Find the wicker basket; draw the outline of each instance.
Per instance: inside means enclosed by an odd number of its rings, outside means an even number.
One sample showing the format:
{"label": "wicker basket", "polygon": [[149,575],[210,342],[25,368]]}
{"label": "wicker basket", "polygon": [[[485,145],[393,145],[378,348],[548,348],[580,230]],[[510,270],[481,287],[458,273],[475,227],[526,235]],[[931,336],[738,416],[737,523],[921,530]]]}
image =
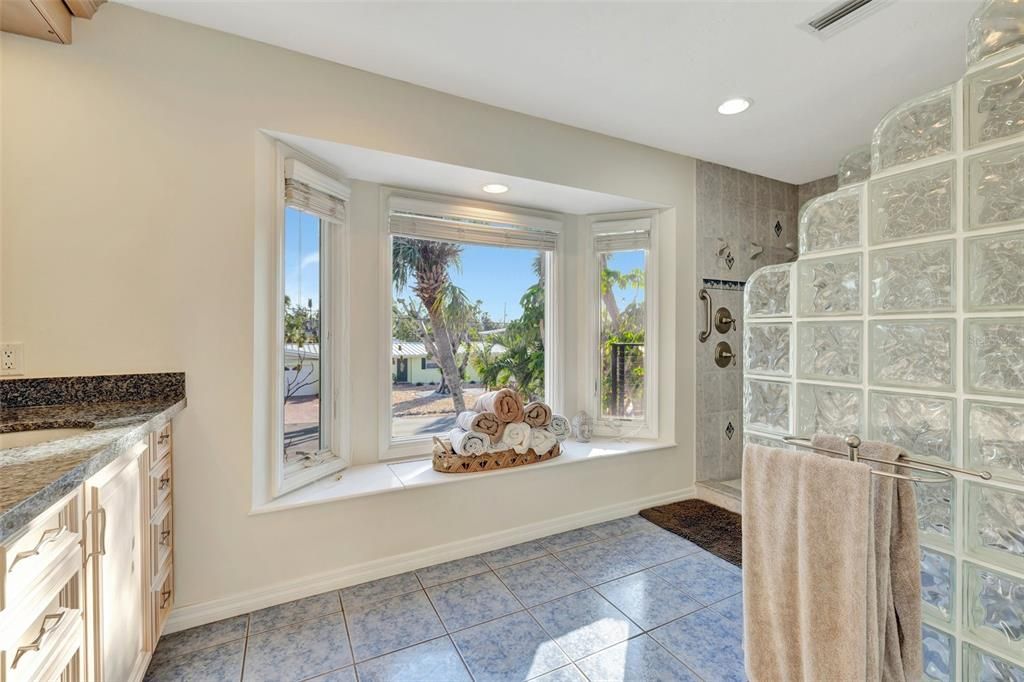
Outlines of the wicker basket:
{"label": "wicker basket", "polygon": [[508,468],[545,461],[560,456],[560,445],[556,443],[551,450],[544,454],[538,454],[532,448],[521,454],[516,452],[512,449],[473,456],[464,456],[456,454],[452,449],[450,442],[434,437],[433,456],[433,469],[443,473],[473,473]]}

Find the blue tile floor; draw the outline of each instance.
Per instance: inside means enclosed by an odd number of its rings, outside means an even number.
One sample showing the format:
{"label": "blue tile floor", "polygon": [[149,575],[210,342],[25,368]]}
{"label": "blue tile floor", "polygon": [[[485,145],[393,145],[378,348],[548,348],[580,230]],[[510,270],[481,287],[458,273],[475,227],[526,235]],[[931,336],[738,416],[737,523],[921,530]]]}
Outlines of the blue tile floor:
{"label": "blue tile floor", "polygon": [[325,682],[478,682],[532,680],[540,682],[699,681],[713,682],[743,680],[741,573],[736,567],[637,516],[631,516],[264,609],[162,637],[145,680]]}

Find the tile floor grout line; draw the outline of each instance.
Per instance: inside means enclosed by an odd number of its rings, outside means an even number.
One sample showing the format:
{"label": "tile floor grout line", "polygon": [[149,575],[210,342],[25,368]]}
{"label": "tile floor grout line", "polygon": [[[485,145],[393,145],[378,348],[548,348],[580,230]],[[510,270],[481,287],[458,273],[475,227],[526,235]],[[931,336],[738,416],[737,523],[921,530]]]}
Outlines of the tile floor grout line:
{"label": "tile floor grout line", "polygon": [[351,629],[345,613],[344,605],[341,599],[341,590],[337,590],[339,601],[342,602],[342,623],[346,633],[346,638],[348,642],[351,659],[351,664],[353,675],[358,682],[359,678],[357,669],[356,668],[354,647],[352,641]]}

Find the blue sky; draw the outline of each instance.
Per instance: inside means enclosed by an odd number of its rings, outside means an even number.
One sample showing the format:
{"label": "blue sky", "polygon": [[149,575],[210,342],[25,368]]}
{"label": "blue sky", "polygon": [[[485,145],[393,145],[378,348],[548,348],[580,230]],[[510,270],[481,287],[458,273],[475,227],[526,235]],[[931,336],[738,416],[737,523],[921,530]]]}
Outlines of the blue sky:
{"label": "blue sky", "polygon": [[[519,301],[526,290],[537,281],[532,266],[537,252],[532,250],[463,245],[461,269],[452,268],[450,273],[454,283],[463,289],[472,301],[482,300],[482,309],[493,319],[499,321],[517,319],[522,311]],[[317,218],[290,208],[285,212],[285,237],[284,284],[285,292],[293,301],[304,305],[312,298],[314,308],[319,305],[319,222]],[[609,260],[609,267],[626,272],[643,266],[644,253],[638,251],[614,253]],[[615,295],[623,308],[634,300],[638,291],[617,289]],[[409,292],[402,292],[403,297],[410,296]]]}

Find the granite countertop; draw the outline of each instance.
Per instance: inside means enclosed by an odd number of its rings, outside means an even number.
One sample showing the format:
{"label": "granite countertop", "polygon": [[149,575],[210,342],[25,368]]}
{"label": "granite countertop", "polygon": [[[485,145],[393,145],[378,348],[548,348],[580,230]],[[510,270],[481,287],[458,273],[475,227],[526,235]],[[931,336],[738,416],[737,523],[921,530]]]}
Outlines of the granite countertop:
{"label": "granite countertop", "polygon": [[[54,380],[7,380],[0,383],[0,433],[57,428],[90,428],[86,433],[23,447],[0,449],[0,542],[14,535],[33,519],[150,433],[161,428],[185,407],[184,375],[130,375],[130,378],[147,377],[153,380],[126,384],[132,388],[125,391],[125,383],[117,384],[115,391],[97,380],[111,381],[112,377],[88,377]],[[35,398],[27,397],[26,382],[36,382],[30,388]],[[69,402],[53,404],[54,395]]]}

